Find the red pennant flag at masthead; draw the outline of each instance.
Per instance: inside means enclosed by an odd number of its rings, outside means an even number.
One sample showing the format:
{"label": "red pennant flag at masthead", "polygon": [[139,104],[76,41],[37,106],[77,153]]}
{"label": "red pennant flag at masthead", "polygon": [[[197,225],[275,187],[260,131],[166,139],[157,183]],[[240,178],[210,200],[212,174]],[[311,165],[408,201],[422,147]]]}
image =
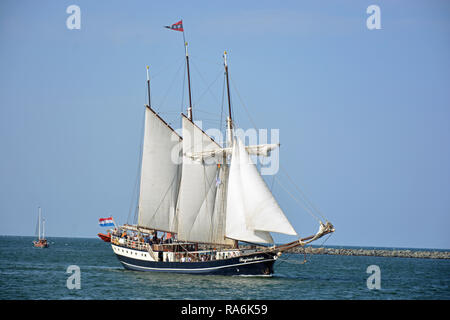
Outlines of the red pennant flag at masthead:
{"label": "red pennant flag at masthead", "polygon": [[180,21],[176,23],[171,25],[172,26],[165,26],[166,28],[177,31],[182,31],[182,32],[184,31],[182,21],[181,19]]}

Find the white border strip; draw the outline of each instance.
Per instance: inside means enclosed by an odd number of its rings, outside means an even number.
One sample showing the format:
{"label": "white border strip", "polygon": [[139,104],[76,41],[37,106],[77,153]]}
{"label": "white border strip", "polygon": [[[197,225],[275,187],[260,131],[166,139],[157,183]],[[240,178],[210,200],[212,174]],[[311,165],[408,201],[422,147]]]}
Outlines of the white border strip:
{"label": "white border strip", "polygon": [[[188,268],[190,269],[182,268],[158,268],[148,267],[138,266],[122,261],[120,261],[120,262],[129,266],[132,266],[136,268],[146,269],[150,270],[171,271],[193,271],[193,273],[196,271],[202,271],[219,269],[238,266],[264,262],[269,261],[275,261],[275,259],[263,259],[265,260],[261,260],[244,263],[228,265],[204,268]],[[190,262],[185,262],[188,263]]]}

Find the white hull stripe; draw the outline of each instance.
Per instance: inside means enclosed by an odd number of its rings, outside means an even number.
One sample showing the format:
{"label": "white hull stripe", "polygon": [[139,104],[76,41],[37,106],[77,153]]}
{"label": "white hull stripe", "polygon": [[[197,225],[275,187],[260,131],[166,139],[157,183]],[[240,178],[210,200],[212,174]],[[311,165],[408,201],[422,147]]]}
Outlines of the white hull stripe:
{"label": "white hull stripe", "polygon": [[[119,261],[122,263],[132,267],[151,270],[172,271],[203,271],[220,269],[224,268],[235,267],[245,265],[258,263],[275,261],[275,259],[263,259],[265,260],[260,260],[249,262],[220,266],[204,268],[159,268],[147,267],[139,266],[124,262],[125,261]],[[190,262],[185,262],[188,263]]]}

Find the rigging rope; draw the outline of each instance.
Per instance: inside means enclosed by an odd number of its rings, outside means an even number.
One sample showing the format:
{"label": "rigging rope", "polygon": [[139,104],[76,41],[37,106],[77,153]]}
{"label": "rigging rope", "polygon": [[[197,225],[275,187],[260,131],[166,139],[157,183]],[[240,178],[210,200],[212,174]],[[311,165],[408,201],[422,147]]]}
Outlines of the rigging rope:
{"label": "rigging rope", "polygon": [[285,175],[287,176],[289,180],[294,186],[297,190],[302,196],[304,200],[307,204],[311,206],[312,209],[322,217],[322,219],[327,220],[322,214],[312,203],[301,190],[295,183],[284,168],[280,166],[280,167]]}
{"label": "rigging rope", "polygon": [[[185,65],[183,78],[182,93],[180,109],[180,113],[183,113],[184,105],[185,86],[186,77],[187,70],[187,66],[185,61]],[[179,126],[181,129],[182,125],[182,118],[180,115],[179,120]]]}
{"label": "rigging rope", "polygon": [[165,192],[158,205],[154,211],[150,219],[149,219],[150,221],[154,219],[154,217],[155,217],[167,196],[167,195],[171,196],[171,194],[169,192],[174,184],[176,182],[179,175],[179,170],[177,170],[174,175],[171,182],[167,188]]}
{"label": "rigging rope", "polygon": [[273,192],[273,188],[275,180],[275,175],[272,175],[272,181],[270,191]]}
{"label": "rigging rope", "polygon": [[[308,200],[306,196],[294,182],[280,164],[280,168],[281,168],[283,172],[294,186],[298,192],[302,195],[303,201],[307,203],[312,209],[308,208],[305,204],[301,202],[291,193],[282,185],[278,178],[274,174],[274,179],[276,179],[278,184],[298,203],[301,204],[304,209],[312,216],[318,221],[320,222],[320,219],[312,212],[315,211],[325,220],[327,220],[315,206]],[[252,124],[255,131],[257,127],[250,113],[246,107],[240,94],[232,78],[230,77],[234,89],[237,94],[240,101],[249,119]]]}
{"label": "rigging rope", "polygon": [[[290,260],[290,257],[294,255],[296,253],[289,253],[289,256],[286,258],[288,259],[280,259],[279,258],[280,264],[284,262],[290,263],[293,264],[297,264],[301,265],[306,263],[308,261],[307,259],[306,246],[302,248],[304,249],[303,250],[304,258],[303,262],[299,262],[294,260]],[[318,247],[323,247],[326,241],[330,238],[332,234],[330,233]]]}
{"label": "rigging rope", "polygon": [[277,182],[288,194],[291,198],[299,204],[314,218],[319,222],[320,222],[320,220],[305,204],[297,199],[291,192],[282,185],[278,178],[274,175],[274,178]]}
{"label": "rigging rope", "polygon": [[[176,59],[173,63],[172,61],[168,61],[166,64],[161,66],[161,68],[154,73],[152,72],[152,79],[158,78],[159,75],[164,73],[165,74],[169,73],[167,72],[166,71],[172,68],[177,65],[181,60],[185,61],[184,55],[183,57]],[[152,70],[156,68],[154,68],[152,67]]]}
{"label": "rigging rope", "polygon": [[135,181],[135,185],[133,189],[133,194],[132,192],[131,200],[128,217],[127,218],[127,223],[130,223],[131,213],[133,209],[133,204],[135,196],[137,198],[136,201],[134,220],[133,222],[137,222],[138,204],[139,198],[137,194],[138,192],[138,185],[140,180],[141,164],[142,163],[143,147],[144,132],[145,124],[145,114],[146,110],[144,108],[144,114],[141,129],[140,138],[141,136],[141,141],[139,151],[138,161],[137,172]]}
{"label": "rigging rope", "polygon": [[[169,86],[161,100],[159,104],[157,104],[158,108],[157,107],[158,111],[162,109],[167,98],[170,92],[174,86],[175,82],[175,81],[179,75],[181,68],[183,65],[184,64],[180,64],[176,72],[171,81]],[[153,109],[157,109],[156,108],[152,106]],[[184,88],[184,85],[183,86]]]}
{"label": "rigging rope", "polygon": [[194,69],[198,74],[207,87],[206,89],[200,96],[196,101],[196,104],[198,104],[203,97],[207,92],[210,93],[214,100],[216,100],[218,103],[218,97],[214,95],[214,94],[210,89],[214,83],[218,80],[219,76],[221,75],[223,71],[221,70],[211,83],[208,86],[208,84],[203,76],[199,70],[194,62],[192,60],[192,64],[194,67]]}

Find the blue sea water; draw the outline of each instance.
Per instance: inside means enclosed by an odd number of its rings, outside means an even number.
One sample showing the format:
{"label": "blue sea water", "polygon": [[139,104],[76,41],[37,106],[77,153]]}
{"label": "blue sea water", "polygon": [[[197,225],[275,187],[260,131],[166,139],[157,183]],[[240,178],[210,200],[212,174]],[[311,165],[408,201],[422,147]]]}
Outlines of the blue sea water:
{"label": "blue sea water", "polygon": [[[356,256],[306,255],[307,262],[303,264],[304,256],[299,254],[285,254],[275,263],[275,272],[272,277],[210,276],[138,272],[125,270],[114,255],[109,244],[94,238],[49,238],[51,248],[39,249],[32,246],[33,237],[0,236],[0,300],[73,299],[127,300],[146,299],[154,300],[175,299],[200,300],[234,299],[269,300],[310,299],[314,300],[333,299],[367,300],[378,299],[403,299],[412,300],[421,299],[450,300],[450,260]],[[371,265],[379,266],[381,273],[381,289],[367,289],[367,278],[371,275],[365,271]],[[80,267],[80,289],[71,289],[67,288],[67,279],[73,274],[66,271],[71,264]]]}

